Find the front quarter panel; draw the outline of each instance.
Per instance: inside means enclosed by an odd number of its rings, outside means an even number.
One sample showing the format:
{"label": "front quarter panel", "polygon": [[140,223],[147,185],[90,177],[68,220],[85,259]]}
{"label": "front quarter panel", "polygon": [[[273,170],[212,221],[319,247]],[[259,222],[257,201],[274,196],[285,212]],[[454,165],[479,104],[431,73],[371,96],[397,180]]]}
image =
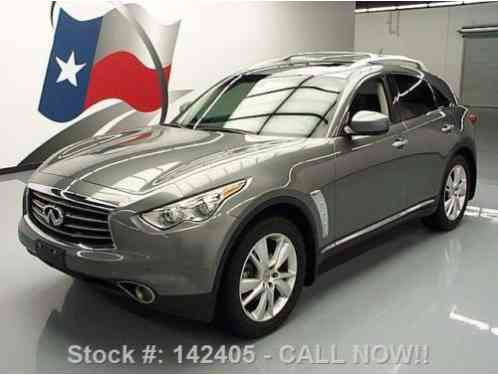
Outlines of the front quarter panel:
{"label": "front quarter panel", "polygon": [[[246,222],[262,210],[276,204],[283,203],[293,205],[307,214],[315,233],[307,233],[303,235],[312,235],[318,249],[332,240],[334,231],[332,217],[333,208],[335,165],[334,142],[330,139],[308,139],[296,150],[280,158],[272,158],[267,165],[260,165],[253,175],[250,186],[236,197],[227,209],[227,214],[239,218],[239,223]],[[325,200],[327,208],[326,213],[322,212],[311,195],[320,192]]]}

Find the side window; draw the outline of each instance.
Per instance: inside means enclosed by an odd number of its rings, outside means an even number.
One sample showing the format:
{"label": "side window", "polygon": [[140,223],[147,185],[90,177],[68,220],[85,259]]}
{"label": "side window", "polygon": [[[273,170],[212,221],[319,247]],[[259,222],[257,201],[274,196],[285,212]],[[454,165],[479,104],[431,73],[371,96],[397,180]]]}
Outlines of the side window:
{"label": "side window", "polygon": [[398,103],[400,114],[402,120],[408,120],[425,114],[437,108],[432,91],[427,82],[420,78],[412,76],[398,74],[392,76],[393,79],[397,86],[399,91],[395,101]]}
{"label": "side window", "polygon": [[436,104],[438,108],[443,107],[448,107],[450,104],[450,100],[438,89],[432,85],[433,90],[435,95],[436,103]]}
{"label": "side window", "polygon": [[364,82],[357,90],[349,109],[346,121],[347,124],[357,112],[364,110],[378,112],[382,113],[388,116],[390,115],[389,111],[388,98],[386,94],[382,78],[374,78]]}

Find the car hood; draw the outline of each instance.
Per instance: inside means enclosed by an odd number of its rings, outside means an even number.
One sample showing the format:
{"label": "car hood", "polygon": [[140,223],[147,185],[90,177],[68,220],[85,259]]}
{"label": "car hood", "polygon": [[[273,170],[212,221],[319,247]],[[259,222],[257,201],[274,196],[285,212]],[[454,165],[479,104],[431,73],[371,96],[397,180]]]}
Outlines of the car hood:
{"label": "car hood", "polygon": [[40,168],[40,172],[69,178],[111,188],[129,193],[143,194],[169,182],[181,180],[184,176],[191,176],[200,170],[204,170],[256,153],[279,146],[302,141],[294,138],[268,137],[176,128],[169,126],[154,126],[128,132],[91,138],[67,147],[47,160]]}

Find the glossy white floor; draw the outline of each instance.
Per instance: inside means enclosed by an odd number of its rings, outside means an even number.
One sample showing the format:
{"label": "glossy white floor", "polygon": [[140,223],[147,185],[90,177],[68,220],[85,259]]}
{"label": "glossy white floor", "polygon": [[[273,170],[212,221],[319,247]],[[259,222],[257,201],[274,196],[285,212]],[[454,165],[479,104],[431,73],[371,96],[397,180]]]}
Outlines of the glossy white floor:
{"label": "glossy white floor", "polygon": [[[305,290],[296,309],[287,324],[279,331],[258,341],[243,342],[224,335],[212,326],[173,318],[141,313],[134,305],[122,302],[48,267],[27,253],[17,240],[17,223],[21,214],[21,196],[28,173],[0,177],[3,221],[0,260],[1,283],[0,288],[0,371],[125,371],[238,371],[263,372],[292,371],[306,372],[385,371],[392,372],[419,371],[485,371],[498,369],[498,304],[495,297],[498,277],[498,135],[496,113],[482,110],[481,115],[480,144],[480,170],[478,194],[461,226],[451,233],[435,233],[427,230],[417,221],[403,225],[365,245],[369,251],[324,275],[313,287]],[[125,344],[139,351],[150,343],[161,349],[160,359],[149,365],[78,365],[68,362],[68,346],[78,345],[109,350]],[[185,350],[191,346],[206,345],[254,344],[257,359],[253,365],[219,363],[196,365],[188,361],[178,365],[173,349],[182,344]],[[393,355],[384,362],[380,352],[370,364],[354,362],[353,351],[357,344],[363,349],[365,344],[376,345],[427,345],[428,355],[419,356],[423,363],[397,363]],[[286,364],[279,360],[279,349],[287,344],[299,349],[308,344],[314,352],[316,343],[322,346],[322,358],[331,359],[330,346],[335,344],[336,359],[345,360],[344,364],[311,364],[305,358],[301,364]]]}

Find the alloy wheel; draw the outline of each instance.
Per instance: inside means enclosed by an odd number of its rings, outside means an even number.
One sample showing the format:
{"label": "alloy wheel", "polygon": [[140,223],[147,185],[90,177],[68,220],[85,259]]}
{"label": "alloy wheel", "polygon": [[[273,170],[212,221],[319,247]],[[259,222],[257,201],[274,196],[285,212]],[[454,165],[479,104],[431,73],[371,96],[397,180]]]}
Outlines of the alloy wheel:
{"label": "alloy wheel", "polygon": [[239,289],[240,303],[246,315],[255,322],[263,322],[272,319],[284,308],[292,294],[296,280],[297,270],[297,257],[295,248],[291,240],[285,235],[278,233],[274,233],[265,236],[256,242],[250,251],[245,261],[240,278]]}
{"label": "alloy wheel", "polygon": [[467,175],[465,169],[462,165],[458,164],[453,167],[448,175],[445,186],[444,197],[444,207],[447,218],[452,221],[456,220],[460,215],[464,207],[467,193]]}

